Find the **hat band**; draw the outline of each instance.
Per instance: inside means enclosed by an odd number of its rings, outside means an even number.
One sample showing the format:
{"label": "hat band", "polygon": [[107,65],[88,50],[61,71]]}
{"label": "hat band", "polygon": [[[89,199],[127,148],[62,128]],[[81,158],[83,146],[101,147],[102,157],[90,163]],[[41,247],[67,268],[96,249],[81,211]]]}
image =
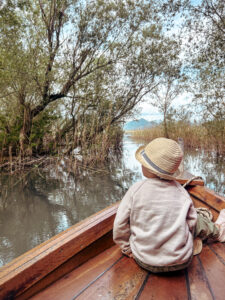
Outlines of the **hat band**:
{"label": "hat band", "polygon": [[170,173],[162,169],[153,163],[146,154],[144,150],[141,152],[141,154],[144,159],[148,164],[159,172],[163,174],[169,175],[173,175],[173,173]]}

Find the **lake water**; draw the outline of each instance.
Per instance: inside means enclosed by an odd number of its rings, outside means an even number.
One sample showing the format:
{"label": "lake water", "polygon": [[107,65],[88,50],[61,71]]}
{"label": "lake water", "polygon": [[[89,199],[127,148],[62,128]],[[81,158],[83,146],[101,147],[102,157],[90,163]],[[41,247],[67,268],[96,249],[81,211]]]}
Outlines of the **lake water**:
{"label": "lake water", "polygon": [[[66,166],[66,161],[62,161],[60,165],[56,167],[46,168],[32,171],[25,176],[0,176],[0,266],[3,265],[32,248],[94,213],[121,199],[130,185],[135,182],[142,179],[141,168],[139,164],[134,157],[134,153],[139,145],[133,141],[126,135],[123,142],[123,152],[119,157],[111,159],[107,166],[102,166],[97,170],[90,170],[84,169],[79,176],[75,176],[73,173],[69,172]],[[223,195],[225,194],[224,188],[225,178],[225,161],[223,157],[218,157],[210,153],[195,151],[185,151],[185,160],[184,158],[185,169],[189,170],[193,174],[202,176],[207,186],[212,189]]]}

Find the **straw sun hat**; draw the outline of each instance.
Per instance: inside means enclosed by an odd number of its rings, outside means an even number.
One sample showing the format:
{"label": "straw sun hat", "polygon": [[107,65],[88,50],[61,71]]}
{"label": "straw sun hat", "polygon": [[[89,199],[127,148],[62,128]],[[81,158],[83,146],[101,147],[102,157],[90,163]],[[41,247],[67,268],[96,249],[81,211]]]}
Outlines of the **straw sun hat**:
{"label": "straw sun hat", "polygon": [[156,175],[161,178],[169,180],[175,180],[176,177],[179,176],[180,172],[178,169],[183,157],[183,153],[178,143],[173,140],[165,138],[156,138],[147,145],[146,146],[142,146],[138,148],[135,154],[136,159],[145,167],[152,173]]}

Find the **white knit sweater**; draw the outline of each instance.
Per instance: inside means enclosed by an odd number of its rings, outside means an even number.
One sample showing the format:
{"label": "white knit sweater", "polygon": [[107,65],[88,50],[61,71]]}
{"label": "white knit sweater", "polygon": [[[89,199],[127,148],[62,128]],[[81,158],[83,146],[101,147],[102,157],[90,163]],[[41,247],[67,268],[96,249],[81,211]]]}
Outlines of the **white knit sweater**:
{"label": "white knit sweater", "polygon": [[197,215],[190,197],[184,188],[180,184],[175,181],[168,181],[157,178],[150,178],[134,184],[125,195],[121,202],[114,222],[113,235],[114,240],[120,247],[123,253],[128,254],[131,252],[142,262],[151,266],[168,266],[181,264],[187,262],[191,256],[193,251],[193,242],[192,233],[195,227],[197,219]]}

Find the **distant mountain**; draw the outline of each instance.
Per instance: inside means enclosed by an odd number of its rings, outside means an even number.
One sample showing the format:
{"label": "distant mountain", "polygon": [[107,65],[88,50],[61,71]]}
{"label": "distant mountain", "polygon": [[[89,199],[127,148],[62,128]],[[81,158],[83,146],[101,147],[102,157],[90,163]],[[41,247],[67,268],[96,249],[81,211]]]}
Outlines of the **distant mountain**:
{"label": "distant mountain", "polygon": [[123,129],[127,131],[128,130],[135,130],[139,129],[150,128],[157,125],[160,122],[156,121],[147,121],[146,119],[142,118],[141,119],[127,122],[124,126]]}

